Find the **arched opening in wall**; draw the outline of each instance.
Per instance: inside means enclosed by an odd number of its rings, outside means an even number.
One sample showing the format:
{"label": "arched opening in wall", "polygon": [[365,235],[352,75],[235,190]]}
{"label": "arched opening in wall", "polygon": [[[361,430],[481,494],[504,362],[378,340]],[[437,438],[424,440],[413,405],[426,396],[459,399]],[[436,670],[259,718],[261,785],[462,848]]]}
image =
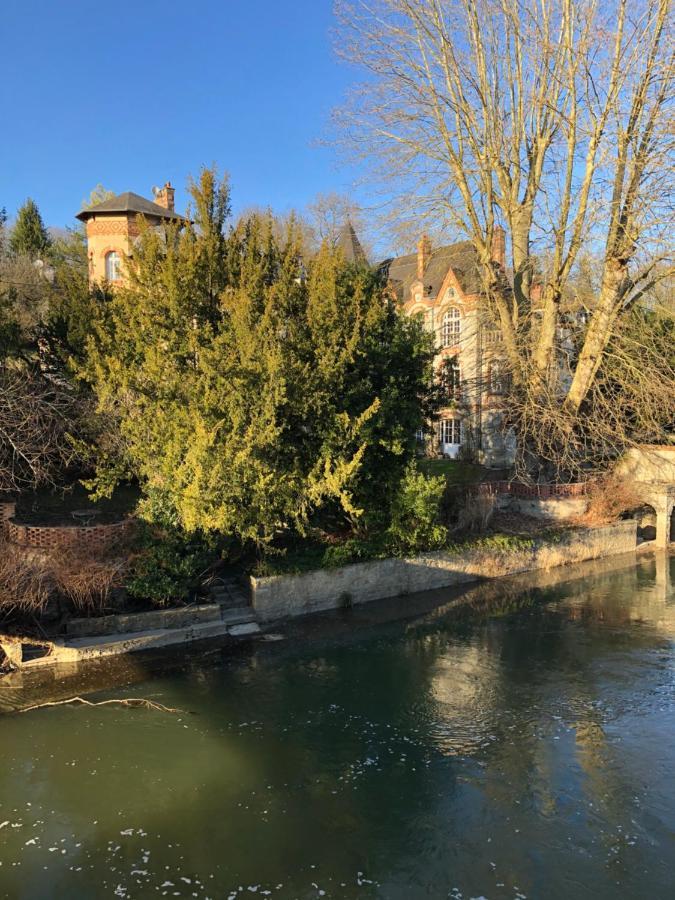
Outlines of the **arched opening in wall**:
{"label": "arched opening in wall", "polygon": [[675,544],[675,506],[671,512],[669,526],[669,541]]}
{"label": "arched opening in wall", "polygon": [[637,536],[638,544],[656,540],[657,514],[655,508],[647,503],[642,505],[625,516],[635,520],[637,524]]}

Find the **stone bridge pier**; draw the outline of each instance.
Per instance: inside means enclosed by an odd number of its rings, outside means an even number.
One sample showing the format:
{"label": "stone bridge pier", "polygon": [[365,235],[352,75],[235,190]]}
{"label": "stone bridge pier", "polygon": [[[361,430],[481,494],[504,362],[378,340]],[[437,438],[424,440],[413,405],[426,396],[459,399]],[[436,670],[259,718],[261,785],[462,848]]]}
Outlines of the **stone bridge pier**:
{"label": "stone bridge pier", "polygon": [[668,547],[671,543],[675,541],[675,523],[674,519],[675,501],[675,485],[668,485],[661,494],[659,504],[656,508],[657,514],[657,527],[656,542],[659,547]]}
{"label": "stone bridge pier", "polygon": [[656,515],[656,530],[655,545],[660,548],[668,548],[672,542],[675,542],[675,524],[674,520],[675,500],[675,484],[665,484],[636,482],[635,486],[642,500],[654,508]]}
{"label": "stone bridge pier", "polygon": [[656,514],[656,532],[655,545],[661,548],[666,548],[675,541],[675,524],[673,511],[675,507],[675,445],[658,446],[645,445],[631,449],[617,467],[619,474],[633,481],[641,500],[653,507]]}

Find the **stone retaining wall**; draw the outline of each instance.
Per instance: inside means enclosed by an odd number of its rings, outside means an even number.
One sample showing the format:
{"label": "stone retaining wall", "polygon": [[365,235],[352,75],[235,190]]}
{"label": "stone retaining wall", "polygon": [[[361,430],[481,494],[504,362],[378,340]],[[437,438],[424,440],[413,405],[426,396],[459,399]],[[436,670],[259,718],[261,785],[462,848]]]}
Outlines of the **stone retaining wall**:
{"label": "stone retaining wall", "polygon": [[6,537],[9,542],[26,549],[37,550],[48,553],[66,550],[71,550],[86,554],[95,554],[110,549],[129,537],[135,526],[134,520],[129,519],[117,523],[86,526],[53,526],[20,524],[11,519],[6,522]]}
{"label": "stone retaining wall", "polygon": [[221,621],[221,610],[217,604],[199,604],[175,609],[157,610],[138,613],[120,614],[98,617],[72,619],[67,624],[66,629],[69,636],[77,637],[107,635],[153,629],[174,628],[216,621]]}
{"label": "stone retaining wall", "polygon": [[491,578],[574,563],[634,551],[636,547],[636,522],[624,521],[598,528],[577,529],[560,533],[556,540],[536,539],[533,547],[520,550],[468,549],[464,553],[435,552],[408,559],[388,559],[354,564],[335,569],[325,569],[298,575],[251,578],[253,608],[261,620],[268,621],[339,608],[350,603],[361,603],[416,592],[441,588],[485,578]]}
{"label": "stone retaining wall", "polygon": [[560,522],[581,517],[586,511],[588,507],[588,501],[584,496],[570,497],[553,497],[549,499],[537,498],[528,499],[524,498],[510,498],[507,505],[508,509],[531,517]]}

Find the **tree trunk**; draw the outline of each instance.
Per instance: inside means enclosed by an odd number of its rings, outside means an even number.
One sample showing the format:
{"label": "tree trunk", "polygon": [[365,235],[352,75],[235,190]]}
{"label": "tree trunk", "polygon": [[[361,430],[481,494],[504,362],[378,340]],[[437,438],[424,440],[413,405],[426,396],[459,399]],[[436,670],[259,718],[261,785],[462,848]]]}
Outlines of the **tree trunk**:
{"label": "tree trunk", "polygon": [[565,403],[570,411],[577,412],[591,387],[602,360],[603,354],[607,346],[617,314],[619,293],[627,274],[625,264],[613,259],[606,266],[598,305],[594,312],[579,356],[574,375]]}

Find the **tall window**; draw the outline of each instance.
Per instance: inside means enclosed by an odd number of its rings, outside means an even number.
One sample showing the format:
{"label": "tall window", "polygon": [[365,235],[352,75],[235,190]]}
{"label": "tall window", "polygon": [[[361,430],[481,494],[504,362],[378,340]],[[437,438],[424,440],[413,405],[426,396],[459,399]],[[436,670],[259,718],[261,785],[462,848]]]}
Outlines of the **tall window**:
{"label": "tall window", "polygon": [[484,326],[483,334],[484,338],[485,345],[501,343],[502,337],[500,327],[495,323],[491,322],[487,322]]}
{"label": "tall window", "polygon": [[455,398],[459,396],[461,383],[460,370],[459,364],[455,359],[447,366],[447,376],[448,392],[451,398]]}
{"label": "tall window", "polygon": [[439,435],[441,444],[452,444],[457,445],[461,444],[461,420],[456,418],[448,418],[440,420],[440,433]]}
{"label": "tall window", "polygon": [[504,392],[505,388],[505,381],[506,377],[501,363],[497,361],[493,361],[490,365],[489,370],[489,389],[491,394],[500,394]]}
{"label": "tall window", "polygon": [[461,320],[459,308],[451,307],[444,315],[442,321],[442,343],[443,347],[447,347],[455,345],[459,343],[461,328]]}
{"label": "tall window", "polygon": [[121,260],[119,254],[115,251],[109,251],[105,257],[105,276],[107,281],[112,282],[120,280],[121,276]]}

